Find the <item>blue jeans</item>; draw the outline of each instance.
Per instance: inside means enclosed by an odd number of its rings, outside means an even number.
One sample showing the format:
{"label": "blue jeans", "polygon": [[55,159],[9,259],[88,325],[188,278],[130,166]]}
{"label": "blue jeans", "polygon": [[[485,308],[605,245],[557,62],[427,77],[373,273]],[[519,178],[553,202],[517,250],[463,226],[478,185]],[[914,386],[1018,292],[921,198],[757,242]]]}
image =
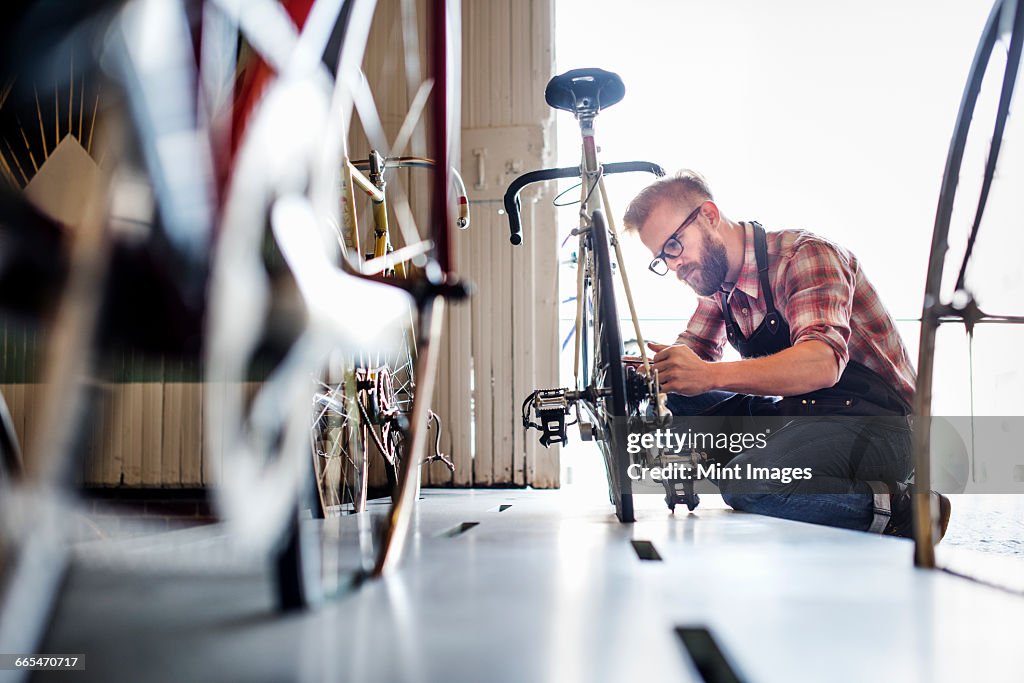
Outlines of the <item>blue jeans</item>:
{"label": "blue jeans", "polygon": [[[901,482],[911,473],[911,434],[909,423],[902,419],[859,419],[821,417],[813,420],[794,420],[771,435],[764,448],[752,448],[728,459],[728,466],[780,468],[812,468],[813,480],[794,480],[788,483],[775,479],[737,481],[721,479],[711,481],[719,488],[726,503],[736,510],[818,524],[867,531],[873,519],[873,496],[868,481]],[[735,395],[719,390],[691,397],[669,393],[668,408],[676,416],[694,416],[708,411],[723,400],[731,399],[717,415],[755,416],[777,400],[771,397]]]}

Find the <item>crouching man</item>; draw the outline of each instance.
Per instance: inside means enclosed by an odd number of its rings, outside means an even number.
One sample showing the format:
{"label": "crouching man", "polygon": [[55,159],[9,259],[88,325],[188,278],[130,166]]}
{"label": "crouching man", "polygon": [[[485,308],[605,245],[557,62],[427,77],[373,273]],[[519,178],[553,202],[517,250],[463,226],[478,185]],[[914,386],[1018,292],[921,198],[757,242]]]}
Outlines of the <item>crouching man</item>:
{"label": "crouching man", "polygon": [[[916,375],[896,326],[852,252],[802,229],[766,231],[757,221],[735,222],[721,212],[704,178],[694,171],[683,171],[647,186],[631,202],[623,220],[628,231],[635,231],[654,257],[648,268],[659,275],[675,274],[698,294],[700,300],[687,328],[672,345],[650,344],[663,390],[669,392],[668,408],[677,416],[803,416],[771,436],[764,448],[753,448],[731,459],[727,464],[793,471],[808,467],[814,476],[808,479],[717,480],[725,501],[735,509],[802,521],[908,537],[912,535],[910,494],[903,484],[912,472],[909,415]],[[951,509],[947,498],[939,496],[940,526],[944,533]],[[726,340],[738,351],[742,361],[720,361]]]}

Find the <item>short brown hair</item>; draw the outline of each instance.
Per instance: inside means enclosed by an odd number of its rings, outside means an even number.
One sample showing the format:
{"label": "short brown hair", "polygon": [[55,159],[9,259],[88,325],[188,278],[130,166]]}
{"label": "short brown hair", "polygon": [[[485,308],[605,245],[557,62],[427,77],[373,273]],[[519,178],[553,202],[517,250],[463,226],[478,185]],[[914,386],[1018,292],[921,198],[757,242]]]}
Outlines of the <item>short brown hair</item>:
{"label": "short brown hair", "polygon": [[672,176],[661,178],[646,187],[630,202],[623,219],[627,231],[638,231],[645,224],[654,208],[663,201],[670,200],[681,204],[687,200],[696,197],[702,200],[713,200],[713,196],[705,179],[700,173],[689,169],[682,169]]}

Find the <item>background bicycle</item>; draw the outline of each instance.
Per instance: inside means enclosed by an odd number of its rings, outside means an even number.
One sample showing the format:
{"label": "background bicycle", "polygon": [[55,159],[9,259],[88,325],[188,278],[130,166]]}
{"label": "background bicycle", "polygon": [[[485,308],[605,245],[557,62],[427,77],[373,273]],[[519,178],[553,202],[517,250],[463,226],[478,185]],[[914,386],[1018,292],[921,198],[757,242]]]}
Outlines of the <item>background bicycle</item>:
{"label": "background bicycle", "polygon": [[[399,347],[389,353],[362,352],[353,356],[334,354],[321,376],[315,378],[311,444],[320,518],[343,511],[360,512],[365,509],[368,489],[384,490],[394,495],[415,393],[415,371],[416,349],[412,310]],[[343,235],[348,252],[366,260],[361,271],[378,270],[389,276],[407,277],[417,270],[411,260],[401,260],[401,252],[395,254],[389,226],[394,212],[387,204],[388,171],[395,172],[404,168],[432,168],[433,161],[420,157],[385,158],[372,149],[367,159],[346,164],[348,181],[343,189]],[[431,410],[429,420],[433,430],[426,462],[441,461],[453,471],[454,465],[440,450],[442,419]],[[457,171],[452,173],[459,213],[456,223],[460,229],[468,229],[470,217],[465,187]],[[357,195],[367,201],[359,203]]]}

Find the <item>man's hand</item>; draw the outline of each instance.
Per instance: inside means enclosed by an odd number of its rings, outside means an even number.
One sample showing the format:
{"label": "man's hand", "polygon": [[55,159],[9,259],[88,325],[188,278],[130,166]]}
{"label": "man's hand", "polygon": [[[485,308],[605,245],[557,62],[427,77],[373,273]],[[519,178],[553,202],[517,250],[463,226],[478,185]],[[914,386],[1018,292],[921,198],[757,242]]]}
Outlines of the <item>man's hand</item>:
{"label": "man's hand", "polygon": [[648,343],[648,347],[655,353],[652,364],[659,374],[661,390],[686,395],[696,395],[715,389],[713,378],[713,364],[698,357],[689,347],[682,345],[667,345]]}

